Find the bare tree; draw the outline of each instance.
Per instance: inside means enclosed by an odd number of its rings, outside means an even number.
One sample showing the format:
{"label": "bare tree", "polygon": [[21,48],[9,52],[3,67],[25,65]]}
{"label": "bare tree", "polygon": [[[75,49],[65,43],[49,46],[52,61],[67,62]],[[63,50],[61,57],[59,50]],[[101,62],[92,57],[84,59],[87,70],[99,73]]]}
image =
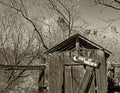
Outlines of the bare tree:
{"label": "bare tree", "polygon": [[49,5],[51,5],[48,7],[52,8],[50,9],[57,12],[59,16],[58,21],[59,24],[63,26],[63,25],[67,27],[68,27],[68,36],[70,37],[72,29],[73,31],[74,29],[73,30],[74,24],[76,20],[80,20],[81,19],[84,23],[83,24],[79,26],[81,28],[86,25],[88,26],[87,20],[86,22],[80,15],[81,11],[80,13],[81,10],[79,9],[80,7],[80,1],[78,0],[79,1],[73,0],[47,0],[49,1]]}
{"label": "bare tree", "polygon": [[[7,9],[6,12],[2,13],[4,14],[0,16],[0,36],[1,34],[0,41],[0,57],[1,62],[0,64],[7,64],[12,65],[10,64],[16,65],[20,65],[24,64],[29,65],[38,57],[39,53],[39,51],[40,47],[35,33],[31,31],[26,27],[25,27],[23,23],[18,20],[18,17],[16,17],[17,14],[14,15],[9,9]],[[13,86],[17,85],[19,80],[21,78],[29,76],[24,73],[26,72],[25,70],[21,71],[17,71],[11,70],[13,71],[8,71],[6,78],[1,78],[4,79],[5,79],[6,85],[1,87],[3,87],[3,89],[8,90],[14,87]],[[1,82],[3,81],[5,80],[1,80]]]}
{"label": "bare tree", "polygon": [[34,29],[34,30],[38,35],[42,44],[45,49],[49,49],[48,48],[45,43],[43,39],[40,31],[42,30],[39,30],[33,20],[30,18],[29,17],[26,10],[23,0],[17,0],[19,1],[15,0],[11,0],[5,1],[6,0],[1,0],[0,3],[6,7],[8,7],[15,10],[15,11],[20,13],[23,18],[29,22],[30,22]]}

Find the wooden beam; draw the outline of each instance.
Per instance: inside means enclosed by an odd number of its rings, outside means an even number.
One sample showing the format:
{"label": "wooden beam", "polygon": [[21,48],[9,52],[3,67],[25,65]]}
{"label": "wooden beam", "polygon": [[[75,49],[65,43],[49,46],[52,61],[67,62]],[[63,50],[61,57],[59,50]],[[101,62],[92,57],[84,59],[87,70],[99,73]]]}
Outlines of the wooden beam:
{"label": "wooden beam", "polygon": [[85,64],[75,63],[66,63],[68,64],[64,64],[64,66],[80,66]]}
{"label": "wooden beam", "polygon": [[22,66],[14,65],[4,65],[0,64],[0,70],[39,70],[47,68],[46,67],[46,65],[45,64],[37,66],[33,66],[21,65]]}
{"label": "wooden beam", "polygon": [[93,77],[91,81],[91,85],[89,86],[88,93],[97,93],[94,91],[96,91],[95,87],[96,89],[95,84],[95,77]]}
{"label": "wooden beam", "polygon": [[79,85],[76,93],[86,93],[90,80],[93,78],[93,74],[94,68],[92,67],[87,67],[86,72],[84,76],[84,77]]}
{"label": "wooden beam", "polygon": [[76,54],[79,55],[80,53],[80,46],[79,37],[77,37],[76,40]]}

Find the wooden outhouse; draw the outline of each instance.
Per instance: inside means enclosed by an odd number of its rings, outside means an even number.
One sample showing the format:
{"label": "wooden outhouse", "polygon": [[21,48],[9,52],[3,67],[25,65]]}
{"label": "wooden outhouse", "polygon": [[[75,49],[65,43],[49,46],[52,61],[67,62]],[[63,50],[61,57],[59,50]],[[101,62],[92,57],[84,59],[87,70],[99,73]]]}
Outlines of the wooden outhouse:
{"label": "wooden outhouse", "polygon": [[48,80],[49,84],[48,85],[49,89],[48,92],[51,93],[107,93],[107,66],[106,61],[109,56],[110,56],[111,52],[107,50],[95,43],[91,41],[79,34],[75,34],[64,41],[48,50],[44,53],[46,56],[46,61],[49,65],[49,71]]}

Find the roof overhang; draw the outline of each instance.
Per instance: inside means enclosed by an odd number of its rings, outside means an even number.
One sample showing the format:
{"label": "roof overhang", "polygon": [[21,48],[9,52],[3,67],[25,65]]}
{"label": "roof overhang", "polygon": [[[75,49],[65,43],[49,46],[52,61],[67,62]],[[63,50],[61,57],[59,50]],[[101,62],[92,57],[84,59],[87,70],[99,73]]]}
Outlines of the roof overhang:
{"label": "roof overhang", "polygon": [[55,46],[51,48],[45,52],[43,53],[46,54],[57,52],[61,52],[70,50],[74,48],[75,48],[76,38],[79,38],[80,46],[82,46],[87,49],[100,49],[104,51],[105,51],[105,55],[107,58],[111,55],[109,54],[113,54],[111,52],[97,44],[90,40],[86,38],[79,34],[76,34],[70,37],[64,41]]}

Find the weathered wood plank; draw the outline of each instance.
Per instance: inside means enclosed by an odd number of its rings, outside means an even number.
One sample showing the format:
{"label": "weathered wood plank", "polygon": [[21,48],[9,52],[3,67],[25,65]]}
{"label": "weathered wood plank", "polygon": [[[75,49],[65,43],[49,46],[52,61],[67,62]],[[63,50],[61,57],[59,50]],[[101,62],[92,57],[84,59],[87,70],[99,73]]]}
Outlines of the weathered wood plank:
{"label": "weathered wood plank", "polygon": [[[49,93],[56,93],[57,89],[56,91],[57,87],[57,83],[56,80],[58,76],[57,73],[57,64],[54,62],[57,62],[57,59],[55,58],[51,58],[54,56],[53,54],[50,58],[49,67]],[[56,69],[56,70],[55,71],[55,69]]]}
{"label": "weathered wood plank", "polygon": [[71,67],[73,68],[73,93],[76,93],[77,89],[79,86],[78,86],[80,83],[85,73],[84,68],[85,67],[78,65],[80,66],[75,66]]}
{"label": "weathered wood plank", "polygon": [[[49,58],[52,60],[48,63],[50,63],[49,70],[49,93],[62,93],[63,85],[63,67],[64,65],[68,66],[73,64],[75,66],[81,65],[79,64],[75,64],[73,62],[69,61],[67,61],[63,59],[62,58],[58,60],[58,55],[54,54],[56,55],[52,55],[52,58]],[[66,69],[69,71],[66,71],[65,76],[66,74],[65,79],[66,80],[68,81],[65,81],[65,87],[64,85],[65,91],[65,93],[85,93],[86,89],[87,90],[89,82],[90,83],[89,81],[91,78],[93,74],[93,69],[94,71],[93,67],[86,67],[87,69],[86,68],[86,73],[84,78],[85,79],[81,81],[83,87],[79,87],[79,81],[74,87],[73,84],[75,84],[72,79],[70,78],[72,78],[71,69]],[[91,51],[89,54],[88,51],[82,55],[81,56],[85,57],[94,58],[96,61],[96,59],[98,60],[100,59],[99,63],[100,62],[102,64],[101,60],[102,61],[100,56],[99,56],[98,52],[94,52],[94,51],[98,51],[97,50],[93,50],[93,53]],[[94,79],[91,83],[91,85],[88,93],[94,93],[95,89],[95,86]],[[102,74],[100,73],[104,73],[100,71],[101,72],[97,71],[96,69],[96,73],[99,72],[100,76]],[[105,92],[98,92],[101,93],[107,93]],[[98,86],[101,86],[99,85],[98,84],[97,82],[97,85]],[[94,56],[90,56],[92,55],[94,54]],[[82,83],[82,81],[86,81],[84,82]],[[100,77],[99,82],[101,79]],[[79,67],[78,70],[80,70]],[[88,55],[86,54],[88,53]],[[104,57],[103,55],[102,57]],[[85,78],[86,76],[86,80]],[[104,87],[106,87],[105,85]],[[102,79],[103,81],[103,78]],[[76,89],[78,90],[75,90]],[[72,91],[74,92],[71,92]]]}
{"label": "weathered wood plank", "polygon": [[90,82],[92,82],[90,87],[88,93],[95,93],[95,77],[93,77],[92,81]]}
{"label": "weathered wood plank", "polygon": [[[95,93],[95,88],[96,90],[95,86],[96,88],[95,83],[95,73],[93,73],[93,77],[91,83],[91,85],[89,89],[88,93]],[[87,53],[87,57],[89,57],[94,60],[95,60],[95,64],[96,63],[98,63],[95,59],[96,54],[96,50],[89,50]],[[94,68],[97,69],[99,68]],[[99,66],[98,65],[98,67],[99,67]]]}
{"label": "weathered wood plank", "polygon": [[14,65],[0,65],[0,70],[36,70],[45,69],[46,67],[45,63],[44,65],[37,66],[33,66],[21,65],[22,66]]}
{"label": "weathered wood plank", "polygon": [[61,55],[54,54],[56,55],[52,55],[51,58],[49,65],[50,63],[49,68],[49,93],[62,93],[63,79],[63,64],[65,62],[62,62],[61,58],[62,60]]}
{"label": "weathered wood plank", "polygon": [[85,93],[86,91],[91,78],[92,78],[93,73],[94,69],[95,68],[89,67],[87,67],[86,72],[81,82],[78,87],[77,92],[78,93]]}
{"label": "weathered wood plank", "polygon": [[101,64],[102,65],[98,68],[100,69],[96,69],[96,80],[97,82],[96,81],[97,85],[97,90],[98,88],[97,93],[107,93],[107,68],[105,60],[105,56],[104,51],[100,50],[97,50],[97,61],[98,59]]}
{"label": "weathered wood plank", "polygon": [[73,88],[72,77],[71,70],[71,66],[67,66],[66,68],[65,66],[65,93],[73,93]]}
{"label": "weathered wood plank", "polygon": [[58,92],[56,93],[62,93],[63,89],[62,91],[63,85],[63,63],[65,62],[62,61],[63,57],[62,54],[61,54],[58,59],[59,60],[58,65],[58,82],[57,80],[58,84]]}

